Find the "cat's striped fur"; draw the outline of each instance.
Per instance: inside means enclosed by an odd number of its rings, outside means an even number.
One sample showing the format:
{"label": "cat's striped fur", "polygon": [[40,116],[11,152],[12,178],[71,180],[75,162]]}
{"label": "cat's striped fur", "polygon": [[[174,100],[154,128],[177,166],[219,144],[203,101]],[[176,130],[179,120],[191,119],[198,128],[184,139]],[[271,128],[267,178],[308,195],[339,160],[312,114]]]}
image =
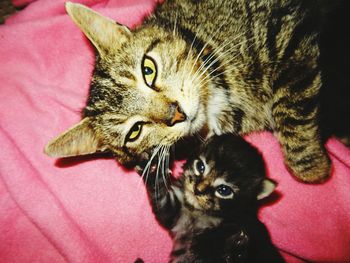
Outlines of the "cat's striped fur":
{"label": "cat's striped fur", "polygon": [[[274,131],[283,149],[286,165],[298,179],[305,182],[320,182],[330,175],[330,162],[321,138],[319,97],[322,84],[319,62],[320,52],[319,43],[320,15],[316,6],[323,1],[311,0],[306,1],[296,0],[169,0],[156,8],[155,13],[145,19],[142,25],[131,31],[81,5],[67,3],[68,13],[96,47],[98,53],[88,104],[84,111],[84,121],[48,144],[45,151],[52,156],[67,156],[109,149],[123,163],[141,161],[143,153],[174,144],[186,136],[205,136],[225,133],[246,134],[253,131],[268,130]],[[155,73],[152,85],[146,82],[144,68],[145,58],[152,61]],[[137,133],[137,139],[130,140],[131,132]]]}
{"label": "cat's striped fur", "polygon": [[[146,169],[143,176],[154,213],[159,223],[168,230],[173,242],[173,247],[170,256],[170,262],[195,262],[199,263],[210,262],[220,263],[239,262],[283,262],[282,258],[271,242],[267,230],[257,217],[257,210],[258,198],[265,197],[273,191],[275,185],[265,178],[264,163],[257,150],[246,142],[240,137],[231,134],[212,137],[188,160],[184,167],[183,177],[176,179],[171,179],[165,176],[165,171],[156,163],[150,168],[150,172]],[[220,189],[226,190],[220,193]]]}

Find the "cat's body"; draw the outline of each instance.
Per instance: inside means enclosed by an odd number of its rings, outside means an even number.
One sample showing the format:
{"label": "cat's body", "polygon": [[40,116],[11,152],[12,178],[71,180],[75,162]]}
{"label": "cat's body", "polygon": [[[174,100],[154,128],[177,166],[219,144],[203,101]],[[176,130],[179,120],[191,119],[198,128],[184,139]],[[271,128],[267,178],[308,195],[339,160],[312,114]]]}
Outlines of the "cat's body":
{"label": "cat's body", "polygon": [[297,178],[306,182],[318,182],[327,177],[330,171],[330,161],[323,145],[320,126],[320,90],[322,86],[319,41],[321,17],[315,5],[319,1],[277,0],[192,1],[188,0],[169,0],[158,7],[153,15],[146,19],[144,23],[132,31],[109,20],[80,5],[68,4],[67,11],[95,46],[98,53],[88,104],[84,111],[84,121],[46,146],[46,153],[55,156],[68,156],[93,152],[107,149],[113,152],[122,163],[139,161],[145,152],[150,152],[160,145],[168,147],[187,136],[207,136],[225,133],[246,134],[253,131],[268,130],[274,131],[284,151],[286,164]]}
{"label": "cat's body", "polygon": [[181,178],[170,180],[155,167],[148,176],[143,176],[154,213],[159,223],[168,230],[173,242],[173,247],[170,257],[170,262],[213,262],[217,263],[224,262],[284,262],[271,241],[269,235],[265,227],[257,218],[258,199],[265,197],[273,191],[275,185],[265,178],[264,164],[262,158],[257,151],[240,137],[232,135],[220,135],[212,138],[197,152],[188,160],[184,167],[184,172]]}

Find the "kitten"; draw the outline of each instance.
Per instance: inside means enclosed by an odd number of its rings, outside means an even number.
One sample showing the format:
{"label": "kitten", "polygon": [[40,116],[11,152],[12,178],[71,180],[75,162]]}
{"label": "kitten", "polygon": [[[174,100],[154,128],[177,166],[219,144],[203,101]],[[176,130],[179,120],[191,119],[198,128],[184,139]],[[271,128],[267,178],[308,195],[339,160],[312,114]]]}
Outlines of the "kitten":
{"label": "kitten", "polygon": [[143,158],[143,154],[166,148],[188,136],[208,137],[214,134],[232,133],[242,135],[254,131],[269,130],[274,131],[282,147],[287,167],[299,180],[311,183],[323,181],[330,174],[330,161],[321,139],[319,95],[322,83],[319,61],[319,23],[321,19],[316,9],[323,1],[277,0],[169,0],[158,6],[153,15],[146,18],[143,24],[132,30],[109,19],[80,4],[66,3],[67,12],[96,48],[97,54],[89,98],[81,122],[48,143],[44,151],[52,157],[62,157],[93,153],[97,151],[111,151],[122,164],[137,163]]}
{"label": "kitten", "polygon": [[168,179],[162,171],[158,175],[159,165],[152,166],[149,176],[143,176],[155,216],[159,223],[168,230],[173,240],[173,247],[170,262],[283,262],[282,258],[271,242],[266,227],[257,219],[257,212],[258,200],[268,196],[275,189],[275,184],[265,177],[265,172],[263,159],[256,149],[240,137],[230,134],[211,137],[185,164],[182,177],[175,179]]}

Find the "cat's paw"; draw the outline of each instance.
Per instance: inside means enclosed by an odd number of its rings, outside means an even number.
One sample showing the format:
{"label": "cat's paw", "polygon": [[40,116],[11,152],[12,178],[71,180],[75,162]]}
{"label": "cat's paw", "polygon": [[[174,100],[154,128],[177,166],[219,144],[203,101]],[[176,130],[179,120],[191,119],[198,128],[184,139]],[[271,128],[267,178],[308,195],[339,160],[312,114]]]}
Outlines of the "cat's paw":
{"label": "cat's paw", "polygon": [[312,159],[307,161],[299,162],[295,163],[287,162],[287,165],[296,179],[302,182],[307,183],[322,183],[326,181],[330,177],[331,171],[331,161],[326,153],[322,155],[319,155],[316,159]]}

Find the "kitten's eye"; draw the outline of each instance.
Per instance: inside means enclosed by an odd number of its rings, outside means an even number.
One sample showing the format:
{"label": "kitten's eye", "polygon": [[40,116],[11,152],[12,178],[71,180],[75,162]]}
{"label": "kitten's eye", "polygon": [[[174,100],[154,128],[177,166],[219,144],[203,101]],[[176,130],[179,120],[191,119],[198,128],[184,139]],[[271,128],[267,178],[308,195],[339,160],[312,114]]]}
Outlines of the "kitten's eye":
{"label": "kitten's eye", "polygon": [[140,136],[143,124],[142,122],[136,122],[138,123],[134,124],[128,133],[126,137],[126,140],[130,142],[130,141],[134,141]]}
{"label": "kitten's eye", "polygon": [[199,159],[194,162],[194,167],[196,171],[200,174],[203,174],[205,170],[205,164]]}
{"label": "kitten's eye", "polygon": [[157,70],[155,62],[150,57],[146,57],[143,59],[142,66],[142,72],[144,79],[144,80],[147,85],[148,86],[152,88],[156,79],[157,75]]}
{"label": "kitten's eye", "polygon": [[220,185],[216,188],[215,195],[220,198],[227,199],[228,199],[232,198],[234,193],[231,187],[221,184],[223,185]]}

